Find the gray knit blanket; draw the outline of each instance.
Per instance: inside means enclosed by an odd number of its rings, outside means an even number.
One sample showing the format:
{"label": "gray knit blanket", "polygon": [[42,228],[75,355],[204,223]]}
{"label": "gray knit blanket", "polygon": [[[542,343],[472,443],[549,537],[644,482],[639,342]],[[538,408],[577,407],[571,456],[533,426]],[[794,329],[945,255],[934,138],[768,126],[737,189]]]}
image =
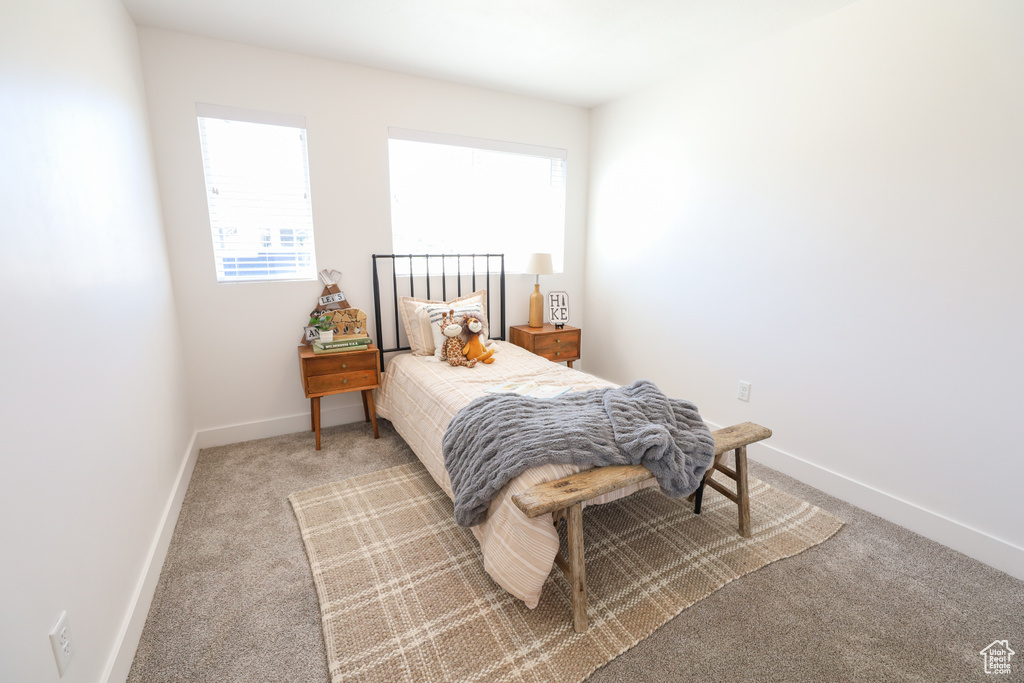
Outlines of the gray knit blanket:
{"label": "gray knit blanket", "polygon": [[714,458],[714,439],[692,402],[666,397],[651,381],[639,380],[628,386],[571,393],[551,399],[538,399],[512,394],[489,395],[474,400],[456,414],[445,431],[441,447],[453,490],[456,522],[462,526],[475,526],[485,521],[489,504],[504,485],[529,468],[551,463],[574,464],[587,468],[595,466],[641,464],[651,470],[663,492],[672,497],[683,497],[695,491]]}

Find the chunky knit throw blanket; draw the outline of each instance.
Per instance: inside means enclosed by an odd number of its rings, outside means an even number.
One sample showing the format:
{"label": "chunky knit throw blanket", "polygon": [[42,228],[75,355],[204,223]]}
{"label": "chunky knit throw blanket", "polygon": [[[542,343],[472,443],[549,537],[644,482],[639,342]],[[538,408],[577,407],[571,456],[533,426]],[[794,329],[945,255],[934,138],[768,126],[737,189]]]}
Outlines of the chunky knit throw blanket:
{"label": "chunky knit throw blanket", "polygon": [[453,492],[456,522],[462,526],[475,526],[485,521],[489,503],[505,484],[529,468],[551,463],[574,464],[587,467],[611,465],[642,464],[652,471],[663,492],[672,497],[686,496],[695,491],[714,458],[714,439],[692,402],[666,397],[651,381],[639,380],[628,386],[572,393],[551,399],[538,399],[512,394],[490,395],[476,399],[456,414],[444,433],[442,449]]}

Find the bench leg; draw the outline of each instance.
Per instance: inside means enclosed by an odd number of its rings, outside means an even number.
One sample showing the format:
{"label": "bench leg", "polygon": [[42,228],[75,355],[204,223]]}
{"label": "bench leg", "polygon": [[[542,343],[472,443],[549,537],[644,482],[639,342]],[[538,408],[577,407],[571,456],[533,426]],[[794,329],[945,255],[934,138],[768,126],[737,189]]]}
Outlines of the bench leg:
{"label": "bench leg", "polygon": [[735,449],[735,457],[737,492],[737,502],[739,510],[739,532],[741,536],[747,538],[751,536],[751,527],[749,501],[749,492],[747,470],[746,445]]}
{"label": "bench leg", "polygon": [[694,513],[698,515],[701,513],[702,501],[706,482],[706,478],[710,472],[710,469],[701,481],[700,485],[694,494]]}
{"label": "bench leg", "polygon": [[584,632],[588,629],[587,606],[587,597],[581,504],[577,503],[568,509],[567,519],[568,561],[572,592],[573,622],[574,631],[578,633]]}
{"label": "bench leg", "polygon": [[[707,472],[699,488],[694,494],[695,514],[700,514],[703,494],[705,486],[709,486],[737,504],[738,508],[739,533],[743,537],[751,537],[751,531],[747,459],[746,454],[746,446],[740,446],[734,450],[735,464],[735,469],[731,469],[720,461],[720,457],[716,459],[714,464]],[[712,475],[716,470],[737,482],[735,493],[713,479]]]}
{"label": "bench leg", "polygon": [[[705,473],[698,488],[693,494],[694,502],[694,513],[699,515],[701,512],[703,496],[708,481],[719,464],[724,454],[724,452],[714,457],[712,464]],[[713,489],[716,486],[712,485]]]}

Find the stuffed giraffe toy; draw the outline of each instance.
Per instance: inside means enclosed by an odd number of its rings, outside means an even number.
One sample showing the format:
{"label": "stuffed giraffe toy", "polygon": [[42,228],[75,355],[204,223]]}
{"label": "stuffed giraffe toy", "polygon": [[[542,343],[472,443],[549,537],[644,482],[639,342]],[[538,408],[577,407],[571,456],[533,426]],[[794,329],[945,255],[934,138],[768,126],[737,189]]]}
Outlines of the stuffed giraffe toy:
{"label": "stuffed giraffe toy", "polygon": [[464,316],[462,320],[462,325],[464,332],[470,336],[460,352],[469,359],[488,364],[493,363],[495,359],[492,357],[495,351],[495,348],[487,349],[481,339],[480,333],[483,326],[479,319],[474,317]]}
{"label": "stuffed giraffe toy", "polygon": [[442,314],[442,318],[439,324],[442,334],[445,338],[442,347],[442,358],[448,362],[452,367],[458,366],[475,367],[476,359],[467,359],[462,353],[462,342],[461,338],[462,328],[454,319],[454,309],[447,314]]}

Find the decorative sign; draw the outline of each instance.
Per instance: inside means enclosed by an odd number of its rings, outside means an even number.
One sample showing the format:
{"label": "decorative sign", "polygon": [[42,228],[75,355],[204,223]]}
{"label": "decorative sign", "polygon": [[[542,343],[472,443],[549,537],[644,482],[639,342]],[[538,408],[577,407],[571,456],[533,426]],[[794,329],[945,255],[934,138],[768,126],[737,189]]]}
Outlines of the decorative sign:
{"label": "decorative sign", "polygon": [[548,293],[549,316],[550,322],[557,328],[561,329],[569,321],[569,313],[568,298],[566,292],[559,292],[553,291]]}
{"label": "decorative sign", "polygon": [[336,285],[340,282],[341,274],[338,270],[330,269],[332,270],[324,269],[319,272],[319,277],[325,286],[329,287],[333,285]]}
{"label": "decorative sign", "polygon": [[[335,334],[345,334],[348,329],[358,329],[360,334],[366,334],[366,314],[360,311],[341,315],[349,310],[350,306],[338,284],[342,275],[339,271],[331,269],[322,269],[318,275],[324,286],[318,298],[317,309],[310,313],[310,322],[316,324],[318,319],[327,316],[327,324]],[[319,338],[319,329],[311,324],[303,327],[302,343],[308,345]]]}
{"label": "decorative sign", "polygon": [[330,304],[339,304],[346,301],[346,297],[343,292],[341,292],[319,297],[319,306],[326,306]]}

